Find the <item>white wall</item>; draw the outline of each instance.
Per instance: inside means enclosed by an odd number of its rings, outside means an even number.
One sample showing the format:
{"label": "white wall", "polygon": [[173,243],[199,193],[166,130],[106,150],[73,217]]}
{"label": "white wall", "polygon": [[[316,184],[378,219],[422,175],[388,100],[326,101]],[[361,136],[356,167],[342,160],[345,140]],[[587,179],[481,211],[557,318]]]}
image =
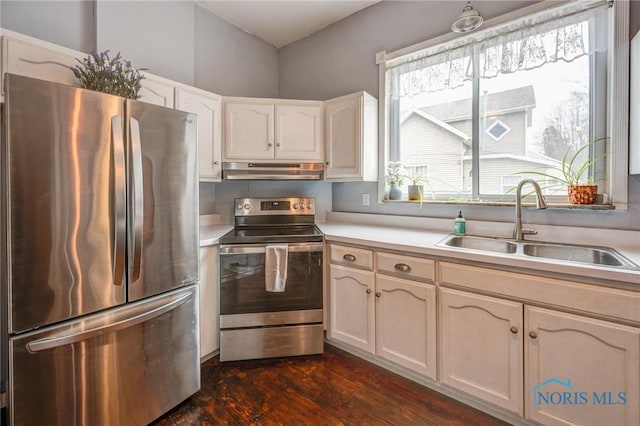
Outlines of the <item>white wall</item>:
{"label": "white wall", "polygon": [[[279,76],[280,97],[307,99],[325,99],[365,89],[378,98],[378,68],[375,62],[375,54],[380,51],[391,51],[450,32],[450,25],[460,13],[467,1],[383,1],[359,12],[306,38],[280,49]],[[424,205],[420,210],[416,204],[374,203],[367,207],[361,206],[362,193],[369,193],[374,200],[377,195],[377,183],[341,183],[332,185],[332,210],[339,211],[441,217],[453,219],[460,209],[468,220],[485,220],[514,221],[514,207],[494,207],[450,204]],[[549,224],[626,229],[640,229],[640,176],[629,176],[629,211],[595,211],[560,209],[536,210],[527,208],[524,217],[526,222]],[[488,19],[527,6],[535,1],[474,1],[473,5]],[[631,13],[631,29],[640,27],[640,6],[633,5]]]}

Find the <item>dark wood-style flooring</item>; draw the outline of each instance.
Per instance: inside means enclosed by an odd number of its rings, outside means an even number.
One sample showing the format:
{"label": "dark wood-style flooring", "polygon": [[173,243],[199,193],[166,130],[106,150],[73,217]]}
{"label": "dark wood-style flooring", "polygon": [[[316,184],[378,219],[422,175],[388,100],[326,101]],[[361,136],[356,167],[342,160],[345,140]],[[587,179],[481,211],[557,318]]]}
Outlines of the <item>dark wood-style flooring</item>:
{"label": "dark wood-style flooring", "polygon": [[324,355],[219,363],[218,356],[202,364],[202,386],[199,392],[155,422],[153,426],[186,425],[444,425],[505,425],[505,423],[481,412],[329,345],[325,345]]}

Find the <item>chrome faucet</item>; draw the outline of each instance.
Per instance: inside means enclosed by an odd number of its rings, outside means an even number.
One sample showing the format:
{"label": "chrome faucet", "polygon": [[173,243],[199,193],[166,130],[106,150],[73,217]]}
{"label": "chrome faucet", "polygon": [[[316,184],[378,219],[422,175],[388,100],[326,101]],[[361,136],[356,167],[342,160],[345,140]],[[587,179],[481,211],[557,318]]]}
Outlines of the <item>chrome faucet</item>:
{"label": "chrome faucet", "polygon": [[516,216],[513,234],[513,239],[517,241],[524,240],[524,235],[537,235],[537,230],[522,227],[522,208],[521,195],[523,184],[529,183],[532,185],[536,193],[536,207],[539,209],[546,209],[547,205],[540,188],[537,182],[531,179],[523,179],[518,183],[516,193],[516,203],[515,207],[516,211]]}

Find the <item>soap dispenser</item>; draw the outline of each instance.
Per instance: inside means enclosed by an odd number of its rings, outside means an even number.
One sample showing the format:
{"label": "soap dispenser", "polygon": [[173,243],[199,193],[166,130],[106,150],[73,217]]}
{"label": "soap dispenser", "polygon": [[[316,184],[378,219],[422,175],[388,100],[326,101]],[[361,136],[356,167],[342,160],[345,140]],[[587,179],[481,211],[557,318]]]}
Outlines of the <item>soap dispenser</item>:
{"label": "soap dispenser", "polygon": [[459,213],[457,217],[455,218],[454,223],[454,233],[457,235],[465,235],[466,231],[466,221],[464,217],[463,218],[462,213],[460,210]]}

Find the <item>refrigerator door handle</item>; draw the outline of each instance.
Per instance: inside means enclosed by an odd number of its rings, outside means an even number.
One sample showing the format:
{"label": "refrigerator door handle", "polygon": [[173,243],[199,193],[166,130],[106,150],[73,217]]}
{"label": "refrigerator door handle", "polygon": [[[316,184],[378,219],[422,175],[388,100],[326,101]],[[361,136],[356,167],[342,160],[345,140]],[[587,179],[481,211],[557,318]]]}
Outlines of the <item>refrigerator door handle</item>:
{"label": "refrigerator door handle", "polygon": [[133,315],[110,323],[102,323],[79,332],[70,333],[66,330],[58,335],[51,336],[30,342],[26,344],[27,349],[32,353],[38,352],[59,347],[90,339],[90,338],[128,328],[141,323],[148,321],[174,309],[183,304],[191,300],[193,293],[178,295],[168,302],[149,310],[145,310],[135,309]]}
{"label": "refrigerator door handle", "polygon": [[142,248],[142,236],[144,224],[143,174],[141,147],[141,141],[139,123],[136,119],[130,117],[129,121],[132,171],[132,183],[131,187],[133,203],[132,204],[132,215],[133,237],[132,252],[133,258],[131,280],[136,282],[140,276]]}
{"label": "refrigerator door handle", "polygon": [[122,116],[113,116],[111,119],[111,132],[112,152],[114,168],[114,203],[115,217],[114,221],[113,258],[113,281],[114,285],[118,286],[122,285],[124,276],[125,260],[126,221],[125,198],[126,178],[124,152],[123,127]]}

